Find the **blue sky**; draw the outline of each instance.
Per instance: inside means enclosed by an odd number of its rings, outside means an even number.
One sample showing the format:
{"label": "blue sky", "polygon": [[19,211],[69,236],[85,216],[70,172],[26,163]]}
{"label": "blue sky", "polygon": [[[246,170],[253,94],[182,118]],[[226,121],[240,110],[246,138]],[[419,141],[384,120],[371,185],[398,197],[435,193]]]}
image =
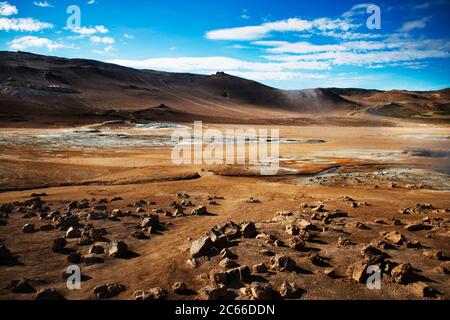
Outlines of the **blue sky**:
{"label": "blue sky", "polygon": [[[385,1],[381,2],[302,0],[215,1],[157,0],[148,1],[124,0],[0,0],[0,50],[23,51],[74,58],[86,58],[112,62],[133,67],[179,72],[210,74],[220,71],[256,80],[272,86],[288,89],[299,89],[315,87],[354,87],[388,89],[432,90],[450,87],[450,0]],[[381,29],[369,29],[366,23],[371,14],[366,12],[369,5],[379,6],[381,14]],[[81,26],[68,27],[66,10],[71,5],[78,5],[81,11]]]}

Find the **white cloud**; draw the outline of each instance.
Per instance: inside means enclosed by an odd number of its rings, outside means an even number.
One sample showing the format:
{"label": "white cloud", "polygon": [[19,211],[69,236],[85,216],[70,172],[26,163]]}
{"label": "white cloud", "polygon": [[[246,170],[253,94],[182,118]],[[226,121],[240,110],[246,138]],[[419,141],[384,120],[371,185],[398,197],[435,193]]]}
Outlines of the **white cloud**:
{"label": "white cloud", "polygon": [[155,58],[144,60],[111,60],[110,62],[129,67],[141,69],[152,69],[176,72],[187,72],[208,73],[220,70],[228,72],[242,72],[246,71],[259,72],[280,72],[290,70],[328,70],[330,65],[326,62],[314,61],[301,61],[274,63],[275,62],[251,62],[225,57],[217,56],[219,57],[190,57],[168,58]]}
{"label": "white cloud", "polygon": [[308,73],[283,71],[279,72],[270,72],[248,71],[230,71],[226,72],[232,75],[240,77],[257,81],[285,81],[299,79],[324,79],[329,77],[323,74]]}
{"label": "white cloud", "polygon": [[13,15],[18,13],[17,7],[8,3],[9,2],[0,2],[0,15],[3,16],[8,16]]}
{"label": "white cloud", "polygon": [[115,39],[111,37],[105,37],[94,36],[90,37],[91,42],[96,43],[108,44],[112,44],[115,43]]}
{"label": "white cloud", "polygon": [[247,9],[244,9],[241,14],[240,17],[242,19],[247,20],[251,18],[247,13]]}
{"label": "white cloud", "polygon": [[93,50],[94,53],[104,55],[108,55],[112,56],[112,52],[114,49],[115,48],[111,45],[106,47],[102,50]]}
{"label": "white cloud", "polygon": [[20,31],[35,32],[40,31],[46,29],[52,29],[54,24],[39,21],[33,18],[0,18],[0,30],[9,31]]}
{"label": "white cloud", "polygon": [[10,48],[17,50],[23,50],[31,47],[38,48],[46,48],[50,51],[57,49],[64,48],[68,48],[72,47],[64,44],[55,42],[47,38],[44,38],[32,36],[26,36],[18,38],[12,40],[9,44]]}
{"label": "white cloud", "polygon": [[89,5],[95,4],[95,0],[90,0],[86,3]]}
{"label": "white cloud", "polygon": [[105,27],[102,25],[98,26],[90,27],[85,27],[75,28],[71,29],[72,31],[81,35],[92,35],[98,33],[103,33],[101,34],[107,33],[110,31]]}
{"label": "white cloud", "polygon": [[338,30],[347,31],[356,26],[344,20],[336,19],[334,20],[326,18],[315,19],[311,21],[295,18],[291,18],[289,19],[270,22],[255,26],[248,26],[213,30],[206,33],[206,38],[212,40],[256,40],[264,38],[273,32],[298,32],[309,31],[313,29],[324,31],[325,30]]}
{"label": "white cloud", "polygon": [[425,28],[428,21],[429,21],[429,17],[425,17],[423,18],[418,20],[410,21],[404,23],[399,30],[401,32],[409,32],[416,29],[423,29]]}
{"label": "white cloud", "polygon": [[134,39],[134,36],[129,34],[124,34],[123,36],[128,39]]}
{"label": "white cloud", "polygon": [[351,18],[355,16],[361,15],[366,13],[367,9],[371,4],[367,3],[362,3],[360,4],[354,5],[351,9],[347,11],[343,14],[342,15],[343,18],[347,19]]}
{"label": "white cloud", "polygon": [[42,7],[55,7],[46,1],[35,1],[33,2],[35,6]]}

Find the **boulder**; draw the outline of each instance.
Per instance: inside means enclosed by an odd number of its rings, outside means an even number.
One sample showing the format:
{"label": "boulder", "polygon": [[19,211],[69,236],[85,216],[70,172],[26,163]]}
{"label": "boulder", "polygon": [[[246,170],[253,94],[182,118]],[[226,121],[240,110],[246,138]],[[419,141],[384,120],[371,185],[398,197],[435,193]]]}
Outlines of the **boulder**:
{"label": "boulder", "polygon": [[227,273],[222,270],[216,269],[212,269],[209,274],[209,278],[212,284],[215,285],[224,284],[225,286],[228,282],[227,275]]}
{"label": "boulder", "polygon": [[366,272],[367,269],[369,265],[366,261],[357,261],[349,266],[347,269],[347,276],[358,282],[362,283],[366,280],[368,276]]}
{"label": "boulder", "polygon": [[190,249],[190,253],[191,257],[196,258],[208,255],[213,246],[213,243],[210,237],[206,236],[204,236],[192,242]]}

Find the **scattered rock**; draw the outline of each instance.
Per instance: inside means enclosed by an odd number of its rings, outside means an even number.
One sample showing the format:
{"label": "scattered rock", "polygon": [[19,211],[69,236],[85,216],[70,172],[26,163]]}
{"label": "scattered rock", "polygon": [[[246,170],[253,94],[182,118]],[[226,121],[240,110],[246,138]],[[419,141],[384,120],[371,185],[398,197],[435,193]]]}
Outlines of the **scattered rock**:
{"label": "scattered rock", "polygon": [[406,242],[406,238],[400,233],[396,231],[391,231],[393,232],[389,232],[385,233],[382,235],[385,240],[393,244],[398,245],[402,245],[405,240]]}
{"label": "scattered rock", "polygon": [[14,259],[14,257],[11,252],[6,246],[6,244],[0,242],[0,259],[1,261],[5,261]]}
{"label": "scattered rock", "polygon": [[296,266],[296,262],[287,256],[278,254],[276,255],[270,259],[270,269],[281,272],[286,271],[290,272],[295,270]]}
{"label": "scattered rock", "polygon": [[36,291],[31,285],[28,279],[22,278],[24,279],[18,280],[14,280],[10,282],[9,289],[14,293],[32,293]]}
{"label": "scattered rock", "polygon": [[128,248],[127,244],[123,241],[119,240],[114,240],[111,247],[109,250],[109,256],[120,258],[123,258],[128,252]]}
{"label": "scattered rock", "polygon": [[246,238],[254,238],[257,234],[256,228],[254,223],[252,222],[246,222],[241,225],[241,232],[243,237]]}
{"label": "scattered rock", "polygon": [[38,290],[38,291],[35,295],[35,299],[38,300],[65,300],[64,296],[60,293],[54,288],[45,288]]}
{"label": "scattered rock", "polygon": [[418,282],[412,283],[407,286],[410,291],[415,294],[419,297],[423,298],[428,297],[435,297],[436,295],[436,291],[425,283],[425,282],[420,281]]}
{"label": "scattered rock", "polygon": [[226,288],[222,285],[217,285],[219,286],[207,286],[199,290],[199,299],[204,300],[214,300],[225,299],[229,298],[230,294]]}
{"label": "scattered rock", "polygon": [[67,256],[67,260],[69,263],[76,264],[80,263],[82,260],[82,255],[78,252],[72,252]]}
{"label": "scattered rock", "polygon": [[66,238],[72,239],[73,238],[80,238],[81,236],[81,232],[78,228],[74,227],[70,227],[66,232]]}
{"label": "scattered rock", "polygon": [[299,297],[301,291],[298,287],[296,283],[285,281],[284,281],[281,286],[279,290],[281,297],[287,299],[294,299]]}
{"label": "scattered rock", "polygon": [[140,240],[148,239],[148,236],[141,230],[137,230],[131,233],[132,237],[133,237]]}
{"label": "scattered rock", "polygon": [[287,234],[292,235],[290,236],[295,236],[299,234],[300,230],[298,226],[290,224],[291,225],[287,225],[285,229]]}
{"label": "scattered rock", "polygon": [[207,255],[213,246],[213,243],[210,237],[206,236],[204,236],[192,242],[190,249],[190,251],[191,257],[196,258]]}
{"label": "scattered rock", "polygon": [[191,214],[194,215],[208,215],[208,211],[206,206],[200,206],[192,210]]}
{"label": "scattered rock", "polygon": [[35,225],[33,224],[25,224],[22,229],[23,232],[26,233],[32,233],[36,231],[35,229]]}
{"label": "scattered rock", "polygon": [[254,282],[250,285],[250,289],[251,293],[253,299],[258,300],[271,300],[273,297],[273,289],[271,285],[267,283],[258,282]]}
{"label": "scattered rock", "polygon": [[416,231],[428,230],[432,229],[432,226],[430,225],[426,225],[422,223],[416,222],[417,223],[412,223],[405,226],[405,230],[413,232]]}
{"label": "scattered rock", "polygon": [[252,267],[252,271],[254,274],[261,273],[266,273],[268,270],[267,266],[263,263],[258,263],[260,264],[257,264]]}
{"label": "scattered rock", "polygon": [[299,237],[292,237],[294,238],[290,238],[288,243],[289,247],[295,250],[300,250],[304,249],[305,245],[305,242]]}
{"label": "scattered rock", "polygon": [[67,241],[63,238],[56,238],[58,239],[54,239],[52,243],[52,249],[54,252],[58,252],[62,251],[65,247],[67,243]]}
{"label": "scattered rock", "polygon": [[220,261],[219,265],[223,268],[225,269],[234,268],[238,267],[240,265],[237,262],[228,258],[224,258],[224,259]]}
{"label": "scattered rock", "polygon": [[327,276],[331,278],[335,278],[336,277],[336,273],[335,269],[330,267],[331,268],[327,268],[323,270],[323,273]]}
{"label": "scattered rock", "polygon": [[177,294],[181,295],[186,293],[187,291],[187,285],[183,282],[175,282],[172,287],[172,291],[176,294]]}
{"label": "scattered rock", "polygon": [[103,254],[105,251],[104,247],[99,245],[94,245],[90,248],[89,253],[92,254]]}
{"label": "scattered rock", "polygon": [[125,291],[125,287],[123,285],[119,284],[103,284],[105,285],[100,285],[95,287],[94,289],[94,293],[97,297],[99,299],[106,299],[114,297],[118,295],[122,292]]}
{"label": "scattered rock", "polygon": [[402,284],[406,284],[411,281],[411,280],[413,276],[413,270],[412,266],[408,263],[404,264],[400,264],[392,269],[391,274],[395,282]]}
{"label": "scattered rock", "polygon": [[438,250],[424,250],[423,253],[424,256],[435,260],[442,260],[442,251]]}

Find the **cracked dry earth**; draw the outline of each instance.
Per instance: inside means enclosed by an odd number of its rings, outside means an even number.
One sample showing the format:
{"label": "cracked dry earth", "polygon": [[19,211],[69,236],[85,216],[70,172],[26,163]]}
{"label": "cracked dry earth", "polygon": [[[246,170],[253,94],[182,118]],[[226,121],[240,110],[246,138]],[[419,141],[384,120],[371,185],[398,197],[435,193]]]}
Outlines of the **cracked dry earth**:
{"label": "cracked dry earth", "polygon": [[[31,195],[26,191],[16,193],[17,201],[2,202],[0,236],[2,242],[1,257],[0,298],[5,299],[223,299],[447,299],[450,293],[449,268],[449,215],[448,202],[435,192],[426,190],[350,190],[345,194],[338,188],[311,186],[300,189],[288,184],[281,189],[278,184],[258,189],[251,195],[244,191],[255,179],[241,177],[241,183],[232,187],[235,178],[206,176],[199,179],[212,187],[207,191],[198,181],[168,182],[136,187],[117,187],[69,187],[63,191],[57,188]],[[82,273],[81,290],[67,290],[67,266],[79,265]],[[372,291],[365,286],[370,264],[378,266],[382,273],[381,289]],[[135,197],[143,192],[149,196],[142,199]],[[430,202],[415,202],[419,198],[428,198]],[[60,200],[64,196],[71,195],[70,200]],[[221,179],[222,189],[216,186]]]}

